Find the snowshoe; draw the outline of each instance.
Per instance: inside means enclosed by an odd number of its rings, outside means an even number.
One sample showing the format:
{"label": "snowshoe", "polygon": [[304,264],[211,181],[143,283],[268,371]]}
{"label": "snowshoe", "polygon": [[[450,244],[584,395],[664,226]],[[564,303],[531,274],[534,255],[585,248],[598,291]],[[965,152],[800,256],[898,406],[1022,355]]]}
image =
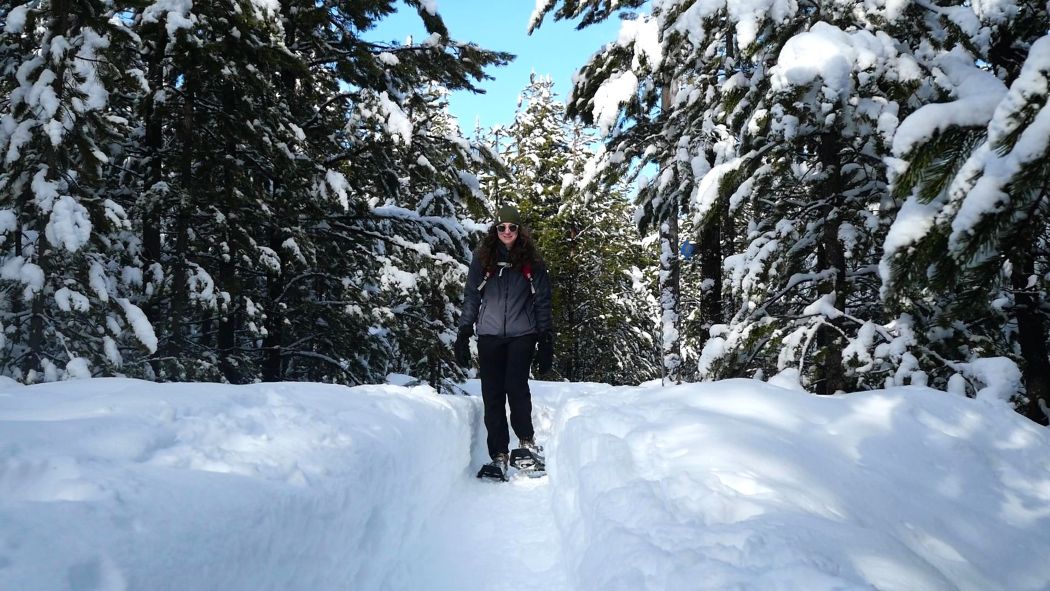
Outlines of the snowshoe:
{"label": "snowshoe", "polygon": [[521,472],[530,477],[539,477],[545,475],[545,460],[542,454],[542,448],[530,440],[522,440],[520,443],[521,447],[512,451],[510,457],[510,464]]}
{"label": "snowshoe", "polygon": [[492,461],[482,466],[477,475],[478,479],[486,479],[498,481],[507,481],[508,459],[507,454],[498,454]]}

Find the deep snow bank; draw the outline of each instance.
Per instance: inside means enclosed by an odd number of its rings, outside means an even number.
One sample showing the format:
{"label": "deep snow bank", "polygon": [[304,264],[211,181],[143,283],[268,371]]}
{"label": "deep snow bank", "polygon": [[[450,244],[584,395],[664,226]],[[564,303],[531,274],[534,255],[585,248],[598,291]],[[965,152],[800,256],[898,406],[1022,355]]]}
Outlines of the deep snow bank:
{"label": "deep snow bank", "polygon": [[520,589],[529,573],[534,588],[760,591],[785,590],[1026,591],[1050,587],[1050,435],[1004,407],[918,387],[822,398],[747,380],[666,388],[534,382],[538,434],[546,445],[550,476],[544,481],[490,484],[472,478],[484,455],[478,398],[437,396],[430,389],[378,386],[156,384],[130,380],[98,379],[25,387],[0,384],[0,589],[100,591],[155,590],[279,591]]}
{"label": "deep snow bank", "polygon": [[97,379],[25,387],[9,385],[0,390],[0,590],[197,590],[377,589],[396,581],[400,552],[466,469],[478,404],[467,397],[435,396],[432,390],[381,386],[349,388],[311,384],[228,386],[209,384],[158,384],[124,379]]}
{"label": "deep snow bank", "polygon": [[567,399],[553,425],[558,440],[548,461],[554,481],[555,509],[567,546],[579,549],[573,564],[579,589],[662,590],[929,590],[1018,591],[1050,588],[1050,440],[1046,431],[1001,406],[922,388],[905,388],[835,397],[820,397],[745,380],[667,388],[620,388]]}

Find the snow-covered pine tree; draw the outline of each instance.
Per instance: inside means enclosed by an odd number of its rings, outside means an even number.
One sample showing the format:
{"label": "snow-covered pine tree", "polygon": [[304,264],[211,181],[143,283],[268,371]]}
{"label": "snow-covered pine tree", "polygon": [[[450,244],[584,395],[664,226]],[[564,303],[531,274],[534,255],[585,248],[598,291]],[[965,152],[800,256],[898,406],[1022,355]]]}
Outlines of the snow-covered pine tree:
{"label": "snow-covered pine tree", "polygon": [[[444,104],[431,93],[435,86],[450,90],[477,90],[475,83],[486,78],[485,67],[506,63],[510,56],[452,40],[431,2],[406,2],[418,11],[430,36],[419,43],[384,43],[365,40],[365,33],[396,6],[392,0],[348,3],[287,2],[283,22],[290,51],[307,64],[316,92],[307,103],[315,112],[299,123],[311,143],[311,153],[319,164],[314,185],[323,193],[337,197],[341,204],[313,223],[310,231],[319,254],[309,282],[311,292],[300,301],[317,308],[313,314],[288,314],[286,322],[299,326],[283,354],[294,361],[288,375],[355,382],[382,380],[390,371],[418,371],[434,382],[438,373],[458,375],[447,363],[447,351],[435,353],[445,326],[401,322],[398,312],[427,314],[458,307],[459,289],[450,292],[455,274],[446,269],[468,255],[458,216],[468,209],[478,215],[483,208],[478,202],[476,172],[493,162],[486,154],[471,155],[472,148],[452,126],[443,126]],[[407,368],[401,363],[402,351],[427,359],[426,365]]]}
{"label": "snow-covered pine tree", "polygon": [[[218,3],[77,4],[36,2],[0,9],[5,19],[0,45],[3,126],[0,133],[7,161],[0,178],[4,210],[4,321],[13,336],[5,341],[10,376],[59,378],[63,364],[73,374],[124,372],[161,379],[309,379],[355,383],[380,379],[397,368],[393,356],[416,341],[433,340],[433,326],[392,334],[399,293],[383,271],[426,273],[445,281],[468,255],[459,219],[467,207],[479,212],[475,170],[493,163],[486,153],[477,159],[458,133],[423,124],[442,110],[426,97],[432,82],[450,89],[475,89],[487,66],[505,63],[510,56],[451,41],[432,3],[411,1],[432,35],[422,43],[402,46],[365,41],[363,34],[394,8],[394,1],[318,3],[292,0],[268,6],[246,0],[230,0]],[[444,308],[444,321],[458,306],[448,284],[438,282],[427,303]],[[148,346],[137,351],[128,345],[136,337]],[[65,174],[47,178],[44,167]],[[428,178],[425,162],[439,173]]]}
{"label": "snow-covered pine tree", "polygon": [[[653,4],[652,14],[626,22],[616,43],[607,46],[581,71],[569,112],[595,121],[612,132],[597,168],[599,174],[620,177],[633,165],[656,165],[655,180],[643,187],[643,220],[657,208],[684,207],[698,233],[700,264],[701,306],[708,317],[699,323],[715,336],[700,335],[695,342],[706,342],[700,361],[700,376],[723,377],[792,369],[819,391],[832,392],[875,380],[870,363],[844,360],[854,354],[850,345],[880,331],[874,268],[880,206],[885,195],[881,158],[894,123],[895,93],[906,87],[908,72],[917,73],[887,35],[863,31],[873,25],[849,4],[804,6],[786,2],[769,2],[747,11],[732,3],[708,5],[682,1]],[[565,3],[558,17],[608,17],[611,6],[601,2]],[[816,45],[828,62],[802,63],[804,44]],[[723,288],[730,294],[732,308],[715,295],[724,264]]]}
{"label": "snow-covered pine tree", "polygon": [[[879,215],[888,203],[883,161],[899,107],[895,98],[907,95],[910,56],[900,54],[890,37],[861,30],[848,33],[834,25],[818,21],[788,39],[768,69],[764,105],[737,131],[749,148],[761,153],[761,163],[742,182],[749,192],[739,213],[747,214],[748,226],[740,252],[725,259],[737,308],[724,337],[729,359],[747,360],[730,371],[734,374],[754,366],[769,371],[796,370],[803,383],[823,394],[881,385],[889,368],[874,366],[867,351],[876,332],[888,339],[878,295],[875,248],[884,225]],[[924,375],[915,373],[911,383],[921,383]],[[835,14],[830,10],[821,13],[825,19]]]}
{"label": "snow-covered pine tree", "polygon": [[1047,87],[1050,68],[1050,42],[1046,35],[1050,21],[1044,5],[1021,2],[1004,11],[993,5],[973,5],[959,11],[927,7],[937,51],[927,51],[924,62],[938,101],[919,109],[902,122],[893,144],[892,177],[895,193],[904,201],[890,230],[880,266],[886,296],[896,309],[914,318],[922,330],[916,332],[915,355],[941,380],[961,387],[968,380],[974,390],[997,388],[1006,395],[1016,391],[1022,374],[1006,358],[1020,361],[1026,396],[1018,401],[1024,415],[1046,425],[1050,398],[1050,362],[1047,349],[1047,216],[1050,211],[1047,137],[1050,133]]}
{"label": "snow-covered pine tree", "polygon": [[[672,99],[681,83],[677,61],[665,59],[660,40],[660,17],[666,6],[654,6],[655,15],[625,20],[618,42],[607,45],[579,71],[567,113],[597,127],[607,143],[598,156],[600,165],[583,180],[608,186],[637,177],[641,170],[656,168],[656,179],[640,183],[637,194],[638,207],[636,221],[641,230],[654,229],[659,233],[661,348],[664,381],[679,383],[682,376],[679,241],[678,225],[688,199],[693,159],[680,144],[682,129],[677,126]],[[562,3],[555,18],[582,18],[580,26],[605,19],[614,11],[639,7],[643,2],[633,0],[616,5],[595,1],[538,4],[529,28],[539,27],[544,16]]]}
{"label": "snow-covered pine tree", "polygon": [[397,348],[393,357],[396,371],[420,377],[440,392],[451,390],[450,381],[459,382],[465,374],[454,362],[451,349],[466,278],[466,267],[476,235],[468,230],[461,221],[472,216],[470,211],[485,211],[478,178],[474,171],[486,168],[486,152],[462,138],[458,123],[448,111],[448,90],[436,84],[427,84],[409,103],[407,115],[412,125],[412,141],[391,146],[401,172],[398,191],[372,211],[380,231],[389,234],[385,276],[388,287],[383,305],[393,313],[384,326]]}
{"label": "snow-covered pine tree", "polygon": [[139,308],[129,300],[137,273],[128,265],[129,222],[124,208],[107,194],[108,179],[120,160],[120,141],[128,132],[131,58],[134,54],[133,36],[119,17],[130,7],[118,2],[52,0],[7,4],[0,36],[0,74],[5,92],[0,115],[0,228],[3,234],[0,268],[2,290],[2,373],[28,382],[115,372],[122,366],[121,345],[154,352],[157,338]]}
{"label": "snow-covered pine tree", "polygon": [[280,172],[295,171],[295,155],[302,133],[290,120],[289,95],[281,92],[280,75],[291,61],[282,47],[277,13],[246,0],[190,5],[149,4],[138,16],[137,26],[143,43],[144,79],[150,87],[140,109],[143,125],[140,147],[143,190],[135,205],[142,237],[141,260],[149,280],[144,293],[162,338],[162,351],[149,368],[160,379],[220,379],[235,383],[253,380],[260,373],[257,342],[267,335],[261,319],[256,317],[261,286],[269,275],[279,271],[278,253],[271,247],[270,220],[276,214]]}
{"label": "snow-covered pine tree", "polygon": [[494,163],[489,172],[482,171],[479,175],[479,182],[481,186],[483,211],[478,214],[477,219],[486,219],[504,203],[514,202],[513,183],[504,161],[513,151],[513,139],[508,136],[507,126],[497,124],[485,130],[479,128],[475,129],[474,138],[478,155],[486,157]]}
{"label": "snow-covered pine tree", "polygon": [[577,187],[575,180],[583,175],[595,141],[592,131],[577,122],[566,121],[564,105],[557,98],[550,77],[533,75],[521,95],[513,124],[507,128],[508,153],[503,157],[512,177],[506,187],[531,224],[549,269],[553,290],[553,309],[556,332],[556,368],[561,376],[572,381],[600,381],[608,383],[638,383],[659,375],[653,330],[649,278],[643,249],[632,219],[626,188],[622,183],[600,190]]}
{"label": "snow-covered pine tree", "polygon": [[[439,17],[413,2],[434,35],[423,44],[405,47],[364,41],[362,34],[394,9],[394,2],[316,3],[289,0],[272,9],[234,0],[223,5],[147,5],[136,21],[143,47],[143,77],[152,88],[141,104],[142,133],[133,143],[144,185],[135,207],[143,245],[137,253],[146,277],[143,297],[161,330],[163,352],[151,364],[162,379],[307,379],[356,383],[381,379],[394,368],[400,338],[383,328],[394,323],[389,307],[376,304],[398,292],[380,279],[391,265],[408,270],[417,260],[422,234],[443,232],[448,220],[430,214],[414,221],[372,209],[404,198],[404,182],[421,153],[441,162],[425,147],[405,161],[398,145],[438,145],[453,152],[466,144],[455,134],[439,135],[430,142],[410,140],[413,127],[407,115],[419,101],[417,116],[424,121],[431,106],[418,98],[433,79],[455,88],[472,88],[488,65],[505,62],[508,56],[449,41]],[[470,175],[449,167],[456,188],[470,184]],[[439,257],[463,258],[462,247],[444,245]]]}

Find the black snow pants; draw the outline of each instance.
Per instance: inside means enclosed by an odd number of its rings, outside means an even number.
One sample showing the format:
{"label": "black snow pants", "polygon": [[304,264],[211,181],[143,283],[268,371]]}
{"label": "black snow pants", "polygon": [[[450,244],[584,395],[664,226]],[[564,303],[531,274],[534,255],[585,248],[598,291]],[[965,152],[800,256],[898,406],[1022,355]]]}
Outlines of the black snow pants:
{"label": "black snow pants", "polygon": [[528,383],[529,371],[537,338],[535,334],[513,337],[501,337],[484,335],[478,336],[478,351],[488,451],[491,458],[501,453],[509,453],[509,434],[506,408],[509,400],[510,412],[510,425],[518,439],[532,439],[534,435],[531,396]]}

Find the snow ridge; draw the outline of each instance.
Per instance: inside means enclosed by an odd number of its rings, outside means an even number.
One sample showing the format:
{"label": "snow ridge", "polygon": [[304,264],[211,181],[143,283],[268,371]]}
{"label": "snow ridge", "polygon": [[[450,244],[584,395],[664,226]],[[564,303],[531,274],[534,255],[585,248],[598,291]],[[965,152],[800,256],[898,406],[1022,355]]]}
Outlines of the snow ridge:
{"label": "snow ridge", "polygon": [[314,384],[158,384],[126,379],[87,379],[29,386],[0,382],[0,588],[41,590],[212,589],[228,590],[445,589],[783,590],[1032,591],[1048,588],[1050,568],[1041,558],[1050,550],[1050,435],[992,396],[974,399],[915,386],[824,398],[747,379],[678,386],[611,387],[603,384],[533,382],[535,425],[548,457],[549,477],[489,484],[473,477],[486,452],[477,381],[464,385],[471,396],[437,396],[429,387],[365,386],[354,388]]}

